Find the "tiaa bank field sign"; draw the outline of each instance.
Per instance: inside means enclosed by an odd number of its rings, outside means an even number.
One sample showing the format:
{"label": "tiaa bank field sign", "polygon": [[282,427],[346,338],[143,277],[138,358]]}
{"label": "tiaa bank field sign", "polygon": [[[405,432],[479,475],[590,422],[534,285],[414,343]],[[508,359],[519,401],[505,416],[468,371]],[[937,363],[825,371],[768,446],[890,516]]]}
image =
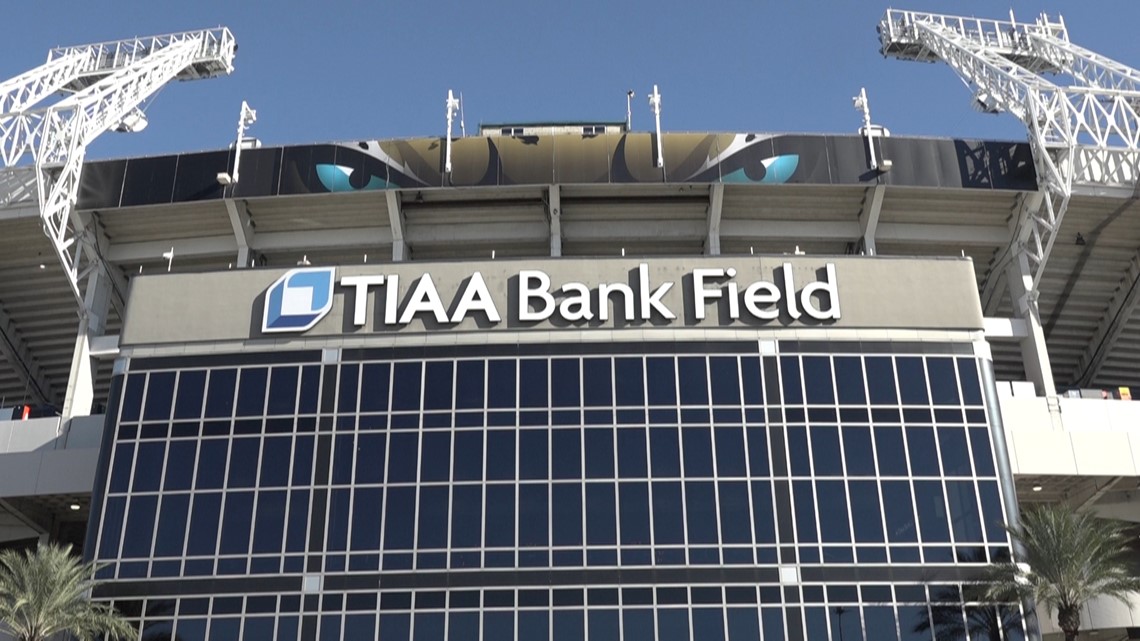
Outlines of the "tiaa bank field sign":
{"label": "tiaa bank field sign", "polygon": [[814,270],[815,278],[806,279],[787,262],[774,267],[770,278],[745,278],[734,266],[700,267],[680,271],[680,278],[661,278],[661,274],[678,270],[654,270],[645,262],[626,272],[624,280],[555,279],[547,269],[521,269],[505,272],[497,267],[493,277],[486,277],[481,269],[455,274],[458,265],[439,266],[449,274],[438,280],[430,269],[416,275],[389,270],[381,273],[355,273],[338,275],[335,267],[293,269],[281,276],[265,291],[261,330],[267,333],[302,333],[314,327],[333,310],[337,292],[341,294],[345,329],[354,330],[367,327],[377,331],[399,329],[420,321],[429,329],[447,329],[473,320],[480,326],[554,324],[591,325],[683,322],[687,324],[773,321],[782,317],[790,321],[834,322],[841,318],[840,288],[835,264],[829,262]]}

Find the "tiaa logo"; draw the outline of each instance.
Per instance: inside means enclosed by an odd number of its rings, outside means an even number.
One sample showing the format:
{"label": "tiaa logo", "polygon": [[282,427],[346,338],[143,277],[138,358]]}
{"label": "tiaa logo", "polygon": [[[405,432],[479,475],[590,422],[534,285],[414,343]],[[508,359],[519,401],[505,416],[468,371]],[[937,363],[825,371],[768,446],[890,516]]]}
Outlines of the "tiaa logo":
{"label": "tiaa logo", "polygon": [[311,328],[331,310],[335,271],[334,266],[326,268],[301,268],[290,270],[271,285],[266,293],[265,299],[262,331],[267,333],[274,332],[302,332]]}

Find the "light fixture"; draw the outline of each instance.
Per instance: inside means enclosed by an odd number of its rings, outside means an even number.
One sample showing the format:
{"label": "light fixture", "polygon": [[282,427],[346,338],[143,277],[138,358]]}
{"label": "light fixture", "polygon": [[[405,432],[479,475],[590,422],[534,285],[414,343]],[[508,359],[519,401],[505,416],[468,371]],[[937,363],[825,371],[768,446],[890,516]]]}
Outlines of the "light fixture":
{"label": "light fixture", "polygon": [[1086,241],[1082,233],[1077,232],[1075,242],[1076,246],[1082,246],[1086,245]]}
{"label": "light fixture", "polygon": [[72,511],[79,511],[81,508],[80,504],[76,503],[71,503],[68,508]]}
{"label": "light fixture", "polygon": [[1036,485],[1032,486],[1032,491],[1035,492],[1040,492],[1043,490],[1043,486],[1038,484],[1039,485]]}

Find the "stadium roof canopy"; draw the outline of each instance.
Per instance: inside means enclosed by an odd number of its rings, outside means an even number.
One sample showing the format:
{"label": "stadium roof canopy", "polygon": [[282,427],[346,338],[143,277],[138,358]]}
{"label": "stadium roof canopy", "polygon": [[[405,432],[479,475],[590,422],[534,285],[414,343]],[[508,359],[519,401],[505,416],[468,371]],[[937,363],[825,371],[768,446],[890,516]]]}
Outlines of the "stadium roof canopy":
{"label": "stadium roof canopy", "polygon": [[[781,254],[967,255],[973,259],[986,316],[1013,318],[1006,277],[1019,208],[1038,185],[1029,145],[1009,142],[887,137],[873,139],[879,157],[891,160],[889,171],[869,169],[868,139],[859,135],[663,134],[664,167],[655,166],[656,137],[646,133],[459,138],[452,143],[452,173],[443,172],[445,138],[427,138],[244,149],[237,183],[222,185],[217,175],[233,171],[234,150],[91,162],[84,167],[77,210],[92,219],[102,258],[128,280],[138,273],[290,266],[306,260],[314,264],[381,263],[396,260],[481,260],[557,256],[633,256]],[[1075,195],[1039,288],[1042,319],[1057,385],[1112,386],[1140,383],[1140,322],[1133,316],[1140,274],[1140,209],[1135,198]],[[36,204],[34,173],[13,174],[0,214],[0,407],[26,402],[63,403],[76,344],[78,307],[42,227]],[[1019,345],[1012,341],[994,345],[999,379],[1024,379]],[[98,369],[96,398],[104,397],[111,371],[109,359]],[[116,335],[120,320],[112,310],[106,333]]]}

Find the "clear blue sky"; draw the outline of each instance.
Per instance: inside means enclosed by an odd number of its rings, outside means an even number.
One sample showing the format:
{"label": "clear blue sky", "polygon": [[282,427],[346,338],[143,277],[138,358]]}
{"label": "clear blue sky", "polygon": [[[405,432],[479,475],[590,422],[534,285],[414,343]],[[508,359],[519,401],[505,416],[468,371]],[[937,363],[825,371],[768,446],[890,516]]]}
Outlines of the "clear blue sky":
{"label": "clear blue sky", "polygon": [[[52,46],[79,44],[225,25],[235,33],[239,46],[235,74],[225,78],[168,85],[149,106],[150,127],[139,135],[105,134],[91,149],[89,158],[132,156],[221,148],[233,141],[240,102],[246,98],[260,117],[250,132],[268,145],[443,135],[446,90],[463,91],[469,133],[481,122],[549,120],[624,120],[626,89],[635,89],[634,130],[653,127],[645,96],[656,82],[663,96],[662,127],[668,131],[795,132],[849,132],[861,124],[849,100],[864,85],[870,95],[873,119],[899,135],[1024,139],[1024,130],[1011,115],[981,115],[969,108],[969,93],[948,67],[884,59],[879,53],[875,28],[887,5],[865,0],[807,1],[581,1],[505,0],[498,2],[443,2],[434,0],[239,2],[211,0],[184,1],[42,2],[23,0],[8,8],[0,75],[7,79],[41,63]],[[1135,67],[1140,67],[1140,1],[1110,0],[1084,3],[1048,1],[1012,3],[1019,19],[1030,20],[1040,12],[1064,13],[1073,41]],[[974,0],[913,0],[899,8],[996,18],[1009,16],[1007,4]]]}

